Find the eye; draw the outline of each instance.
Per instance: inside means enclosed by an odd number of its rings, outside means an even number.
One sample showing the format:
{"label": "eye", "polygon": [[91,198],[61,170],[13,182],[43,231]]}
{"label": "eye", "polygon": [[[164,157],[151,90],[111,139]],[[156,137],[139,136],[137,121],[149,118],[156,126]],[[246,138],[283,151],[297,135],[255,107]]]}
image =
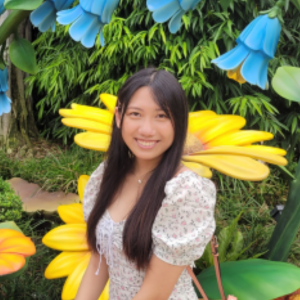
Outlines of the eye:
{"label": "eye", "polygon": [[131,116],[136,117],[140,116],[140,113],[136,112],[132,112],[128,114]]}
{"label": "eye", "polygon": [[168,118],[166,114],[159,114],[158,117],[161,118]]}

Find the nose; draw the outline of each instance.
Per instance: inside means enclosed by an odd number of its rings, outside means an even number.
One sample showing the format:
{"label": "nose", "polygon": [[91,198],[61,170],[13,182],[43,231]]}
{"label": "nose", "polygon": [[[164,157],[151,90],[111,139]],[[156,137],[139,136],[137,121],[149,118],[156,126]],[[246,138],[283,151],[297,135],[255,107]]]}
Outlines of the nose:
{"label": "nose", "polygon": [[153,123],[150,118],[144,118],[140,124],[138,131],[141,136],[150,136],[148,137],[155,135],[156,132],[155,127]]}

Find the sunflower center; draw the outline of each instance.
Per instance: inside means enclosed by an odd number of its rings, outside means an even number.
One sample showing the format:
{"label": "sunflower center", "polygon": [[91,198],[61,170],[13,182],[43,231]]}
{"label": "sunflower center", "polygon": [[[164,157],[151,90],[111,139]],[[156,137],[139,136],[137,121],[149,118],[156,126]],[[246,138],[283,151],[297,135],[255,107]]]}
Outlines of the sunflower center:
{"label": "sunflower center", "polygon": [[183,155],[187,155],[198,152],[202,151],[204,148],[202,144],[197,137],[193,134],[188,132],[187,135],[184,148]]}

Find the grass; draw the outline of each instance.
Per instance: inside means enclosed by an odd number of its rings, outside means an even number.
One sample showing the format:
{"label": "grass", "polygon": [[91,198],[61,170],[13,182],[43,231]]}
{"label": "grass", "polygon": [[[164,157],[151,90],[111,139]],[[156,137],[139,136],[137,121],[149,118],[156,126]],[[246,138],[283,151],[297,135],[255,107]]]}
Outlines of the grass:
{"label": "grass", "polygon": [[[267,245],[276,223],[270,216],[270,212],[275,205],[282,204],[286,201],[288,190],[288,182],[281,174],[277,168],[273,168],[268,179],[258,183],[236,180],[220,174],[215,174],[213,179],[218,188],[218,196],[216,210],[217,232],[229,224],[242,210],[243,213],[239,221],[239,230],[244,234],[244,247],[254,242],[246,253],[249,258],[268,249]],[[103,159],[103,154],[75,147],[67,149],[56,147],[49,150],[45,147],[43,155],[36,155],[31,158],[20,158],[16,160],[16,154],[8,156],[0,152],[0,174],[5,180],[14,177],[19,177],[38,184],[48,191],[54,191],[61,190],[65,192],[77,192],[77,179],[82,174],[90,174]],[[30,216],[23,213],[22,218],[16,222],[26,235],[33,239],[37,248],[37,253],[30,260],[29,267],[20,278],[6,282],[0,286],[0,299],[16,300],[35,299],[55,300],[61,299],[61,292],[65,279],[49,280],[45,279],[43,274],[47,266],[58,252],[45,247],[41,242],[42,237],[51,229],[62,224],[57,214],[48,217],[38,213]],[[300,234],[293,245],[288,261],[300,266]]]}
{"label": "grass", "polygon": [[44,190],[51,191],[56,191],[58,190],[66,192],[77,192],[77,181],[80,175],[90,175],[93,170],[95,170],[103,158],[103,154],[98,152],[83,149],[76,146],[64,151],[61,148],[57,147],[55,153],[47,151],[44,157],[36,158],[36,157],[20,159],[15,159],[15,157],[8,157],[5,153],[0,151],[0,177],[7,179],[14,177],[20,177],[25,180],[39,184]]}

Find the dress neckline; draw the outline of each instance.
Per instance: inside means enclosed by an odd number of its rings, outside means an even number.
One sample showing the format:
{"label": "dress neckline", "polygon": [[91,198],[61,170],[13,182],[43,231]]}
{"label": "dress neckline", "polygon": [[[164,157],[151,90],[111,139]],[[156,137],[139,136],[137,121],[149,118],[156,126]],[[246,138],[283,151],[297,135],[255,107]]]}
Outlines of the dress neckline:
{"label": "dress neckline", "polygon": [[[107,208],[105,212],[107,215],[107,216],[114,225],[123,225],[126,221],[128,219],[124,219],[118,222],[115,222],[112,218]],[[172,178],[168,181],[166,182],[166,186],[172,182],[174,180],[178,178],[183,174],[187,172],[190,172],[197,175],[196,173],[190,170],[186,170],[184,171],[179,173],[179,174]]]}

